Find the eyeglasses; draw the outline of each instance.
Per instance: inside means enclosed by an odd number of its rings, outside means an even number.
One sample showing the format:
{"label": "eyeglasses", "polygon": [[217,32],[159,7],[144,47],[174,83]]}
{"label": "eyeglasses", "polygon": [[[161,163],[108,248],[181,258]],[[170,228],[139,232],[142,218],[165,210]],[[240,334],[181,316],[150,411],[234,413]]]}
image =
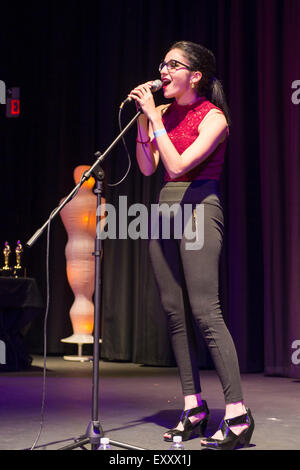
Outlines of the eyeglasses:
{"label": "eyeglasses", "polygon": [[189,70],[191,70],[191,67],[178,61],[173,59],[174,60],[169,60],[168,62],[164,62],[164,60],[159,66],[159,71],[160,73],[165,66],[166,66],[168,71],[170,72],[174,72],[183,68],[185,68]]}

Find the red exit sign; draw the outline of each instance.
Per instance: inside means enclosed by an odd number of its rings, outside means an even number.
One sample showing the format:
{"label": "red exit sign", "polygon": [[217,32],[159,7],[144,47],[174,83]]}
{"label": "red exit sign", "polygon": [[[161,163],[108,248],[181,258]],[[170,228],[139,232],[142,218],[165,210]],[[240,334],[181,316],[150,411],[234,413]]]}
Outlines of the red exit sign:
{"label": "red exit sign", "polygon": [[6,110],[6,117],[19,117],[20,113],[20,88],[15,87],[8,90],[7,89]]}
{"label": "red exit sign", "polygon": [[6,116],[9,117],[18,117],[20,113],[20,100],[18,99],[9,99],[11,98],[7,99],[6,108]]}

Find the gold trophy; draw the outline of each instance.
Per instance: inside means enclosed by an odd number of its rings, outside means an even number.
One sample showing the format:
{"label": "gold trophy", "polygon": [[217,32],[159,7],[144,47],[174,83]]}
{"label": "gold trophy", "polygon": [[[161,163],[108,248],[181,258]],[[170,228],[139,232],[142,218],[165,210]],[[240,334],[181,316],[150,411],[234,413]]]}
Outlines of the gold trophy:
{"label": "gold trophy", "polygon": [[21,255],[23,251],[23,249],[22,245],[18,239],[17,244],[17,245],[15,249],[16,259],[16,264],[14,267],[14,275],[16,278],[21,277],[25,277],[24,273],[24,269],[21,265]]}
{"label": "gold trophy", "polygon": [[8,242],[5,242],[5,246],[3,251],[4,259],[4,265],[1,270],[1,276],[8,277],[12,276],[13,272],[12,273],[12,269],[9,265],[9,258],[11,251]]}

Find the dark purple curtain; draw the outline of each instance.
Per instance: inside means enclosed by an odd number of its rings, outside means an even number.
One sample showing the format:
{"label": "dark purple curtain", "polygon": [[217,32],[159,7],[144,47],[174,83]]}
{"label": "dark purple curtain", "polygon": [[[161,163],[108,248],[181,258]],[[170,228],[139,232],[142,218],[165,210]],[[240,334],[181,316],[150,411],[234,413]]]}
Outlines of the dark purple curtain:
{"label": "dark purple curtain", "polygon": [[[101,2],[95,1],[78,2],[38,1],[1,6],[0,50],[1,54],[0,77],[7,85],[21,87],[21,118],[6,119],[4,105],[0,105],[0,152],[2,173],[1,194],[1,247],[7,239],[13,244],[18,238],[25,242],[46,219],[53,208],[73,187],[73,169],[80,164],[92,164],[95,150],[104,151],[118,133],[118,105],[135,84],[158,77],[157,66],[169,46],[176,40],[185,39],[204,44],[216,53],[219,77],[223,83],[231,109],[232,123],[224,173],[221,185],[226,227],[221,267],[221,288],[224,316],[236,344],[242,371],[300,377],[300,367],[293,347],[300,338],[299,310],[297,300],[300,289],[299,216],[299,160],[300,104],[292,101],[292,84],[300,78],[299,48],[300,40],[300,2],[296,0],[200,0],[191,4],[178,0],[163,0],[152,8],[142,0]],[[108,240],[104,245],[102,304],[102,358],[110,360],[121,360],[157,365],[175,364],[149,260],[146,241]],[[68,312],[74,298],[66,280],[64,251],[67,235],[58,217],[51,226],[51,305],[48,323],[48,353],[70,352],[60,339],[70,335],[72,330]],[[128,178],[117,188],[106,187],[107,201],[118,206],[119,195],[126,195],[130,204],[140,201],[146,205],[154,202],[161,183],[163,168],[149,178],[141,176],[134,159],[135,133],[132,129],[125,139],[134,161]],[[45,299],[45,233],[26,255],[28,271],[36,280]],[[107,183],[117,181],[127,170],[127,156],[120,144],[105,165]],[[26,337],[31,353],[43,352],[43,316],[33,322]],[[200,368],[213,366],[202,341],[198,338]],[[133,114],[134,109],[129,105],[122,115],[125,124]],[[156,93],[157,104],[163,101],[161,94]]]}
{"label": "dark purple curtain", "polygon": [[293,84],[300,76],[300,63],[297,58],[300,41],[299,19],[300,15],[300,1],[279,2],[275,6],[273,1],[258,2],[258,72],[259,86],[258,90],[260,142],[260,156],[263,232],[264,276],[265,347],[265,369],[266,373],[300,377],[300,367],[291,360],[293,353],[292,343],[300,339],[300,321],[298,301],[300,290],[300,222],[299,211],[300,189],[299,183],[300,169],[300,104],[295,102]]}

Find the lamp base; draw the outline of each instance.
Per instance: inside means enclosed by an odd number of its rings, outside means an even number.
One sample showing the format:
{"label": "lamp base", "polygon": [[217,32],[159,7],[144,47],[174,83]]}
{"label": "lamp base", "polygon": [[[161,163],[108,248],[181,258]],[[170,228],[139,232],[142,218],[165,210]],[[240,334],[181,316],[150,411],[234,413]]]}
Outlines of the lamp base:
{"label": "lamp base", "polygon": [[93,361],[93,357],[91,356],[83,356],[79,351],[79,355],[78,356],[74,355],[67,356],[63,356],[63,359],[67,361],[85,362],[91,362]]}
{"label": "lamp base", "polygon": [[[62,339],[61,338],[61,342],[69,343],[78,345],[78,355],[74,355],[63,356],[64,360],[71,361],[84,362],[88,362],[93,361],[93,356],[85,356],[82,354],[82,350],[83,344],[93,344],[94,339],[92,335],[82,334],[74,334],[69,337]],[[100,338],[99,343],[103,342]]]}

